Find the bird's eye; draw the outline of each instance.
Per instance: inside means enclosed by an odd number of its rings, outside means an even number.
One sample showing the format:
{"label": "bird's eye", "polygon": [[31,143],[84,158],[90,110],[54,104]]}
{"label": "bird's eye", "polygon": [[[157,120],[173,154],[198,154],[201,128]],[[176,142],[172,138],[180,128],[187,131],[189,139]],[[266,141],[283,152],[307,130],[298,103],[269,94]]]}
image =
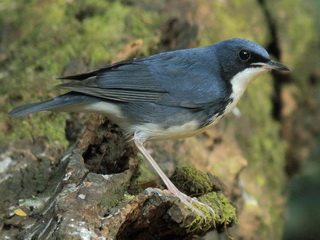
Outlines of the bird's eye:
{"label": "bird's eye", "polygon": [[246,61],[250,59],[251,55],[250,52],[249,52],[245,50],[241,50],[239,53],[239,57],[242,61]]}

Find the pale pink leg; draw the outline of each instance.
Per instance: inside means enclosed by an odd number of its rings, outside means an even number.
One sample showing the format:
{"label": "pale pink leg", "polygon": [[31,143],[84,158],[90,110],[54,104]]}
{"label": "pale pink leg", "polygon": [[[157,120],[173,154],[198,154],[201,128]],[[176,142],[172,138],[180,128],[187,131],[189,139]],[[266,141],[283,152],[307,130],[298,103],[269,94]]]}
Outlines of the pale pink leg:
{"label": "pale pink leg", "polygon": [[152,157],[148,152],[143,145],[143,141],[141,141],[138,139],[134,139],[134,142],[136,146],[141,153],[149,162],[161,178],[167,187],[170,193],[171,193],[177,197],[186,205],[193,211],[199,214],[200,216],[205,217],[204,214],[192,205],[191,202],[195,202],[200,204],[206,207],[207,208],[214,214],[214,210],[209,206],[205,204],[200,202],[194,198],[193,199],[183,193],[177,189],[177,188],[164,173]]}

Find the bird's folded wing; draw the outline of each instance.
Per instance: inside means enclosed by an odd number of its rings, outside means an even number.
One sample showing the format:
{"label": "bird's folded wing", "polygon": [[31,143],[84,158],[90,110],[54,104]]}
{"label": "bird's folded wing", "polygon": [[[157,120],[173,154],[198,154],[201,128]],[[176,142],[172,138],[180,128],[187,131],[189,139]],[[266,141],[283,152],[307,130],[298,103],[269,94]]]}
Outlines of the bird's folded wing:
{"label": "bird's folded wing", "polygon": [[106,67],[90,72],[73,76],[64,77],[63,80],[69,80],[69,82],[61,84],[56,87],[109,100],[125,102],[150,102],[168,106],[175,106],[195,109],[221,102],[222,91],[221,82],[210,79],[210,75],[205,69],[201,69],[195,63],[194,59],[173,54],[162,54],[162,55],[133,59],[106,66]]}
{"label": "bird's folded wing", "polygon": [[149,70],[147,65],[143,64],[140,60],[135,61],[131,60],[132,61],[126,61],[111,65],[91,72],[62,78],[64,80],[71,80],[68,82],[56,86],[59,88],[64,89],[106,99],[124,102],[155,102],[162,98],[168,92],[158,83]]}

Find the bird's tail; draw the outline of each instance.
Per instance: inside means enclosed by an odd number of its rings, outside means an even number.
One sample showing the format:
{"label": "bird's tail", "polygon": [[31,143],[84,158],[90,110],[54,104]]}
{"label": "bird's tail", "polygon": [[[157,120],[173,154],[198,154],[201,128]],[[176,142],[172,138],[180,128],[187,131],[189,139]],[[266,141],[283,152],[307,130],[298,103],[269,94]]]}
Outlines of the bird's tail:
{"label": "bird's tail", "polygon": [[8,114],[10,117],[15,118],[29,114],[41,111],[63,111],[64,108],[68,108],[81,104],[89,103],[98,101],[98,99],[97,98],[77,93],[71,92],[66,94],[59,96],[55,98],[40,102],[34,103],[29,104],[21,106],[15,108],[10,112]]}

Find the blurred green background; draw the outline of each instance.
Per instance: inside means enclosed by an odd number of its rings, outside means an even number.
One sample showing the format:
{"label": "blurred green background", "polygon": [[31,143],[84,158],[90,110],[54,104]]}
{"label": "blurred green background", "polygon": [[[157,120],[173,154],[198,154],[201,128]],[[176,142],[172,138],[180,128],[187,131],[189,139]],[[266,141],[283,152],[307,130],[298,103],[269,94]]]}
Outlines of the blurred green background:
{"label": "blurred green background", "polygon": [[[233,125],[231,129],[242,152],[249,163],[249,176],[255,176],[253,180],[263,189],[261,195],[272,200],[266,203],[271,218],[262,220],[269,230],[261,230],[263,226],[252,230],[252,236],[245,239],[320,239],[320,135],[320,35],[320,0],[230,0],[218,1],[202,0],[162,1],[140,0],[1,0],[0,5],[0,144],[2,148],[14,140],[47,135],[52,145],[63,145],[66,149],[69,144],[65,135],[65,124],[70,115],[66,113],[40,113],[13,120],[8,118],[6,113],[16,106],[53,97],[62,92],[52,87],[60,82],[55,77],[91,70],[110,63],[119,52],[132,41],[142,39],[143,43],[135,56],[141,56],[181,48],[206,46],[231,37],[246,38],[257,42],[265,47],[276,58],[294,70],[288,75],[271,74],[253,83],[239,105],[242,114],[241,121],[232,116],[226,120],[226,126]],[[273,199],[273,194],[282,198]],[[258,218],[264,218],[263,214]]]}

